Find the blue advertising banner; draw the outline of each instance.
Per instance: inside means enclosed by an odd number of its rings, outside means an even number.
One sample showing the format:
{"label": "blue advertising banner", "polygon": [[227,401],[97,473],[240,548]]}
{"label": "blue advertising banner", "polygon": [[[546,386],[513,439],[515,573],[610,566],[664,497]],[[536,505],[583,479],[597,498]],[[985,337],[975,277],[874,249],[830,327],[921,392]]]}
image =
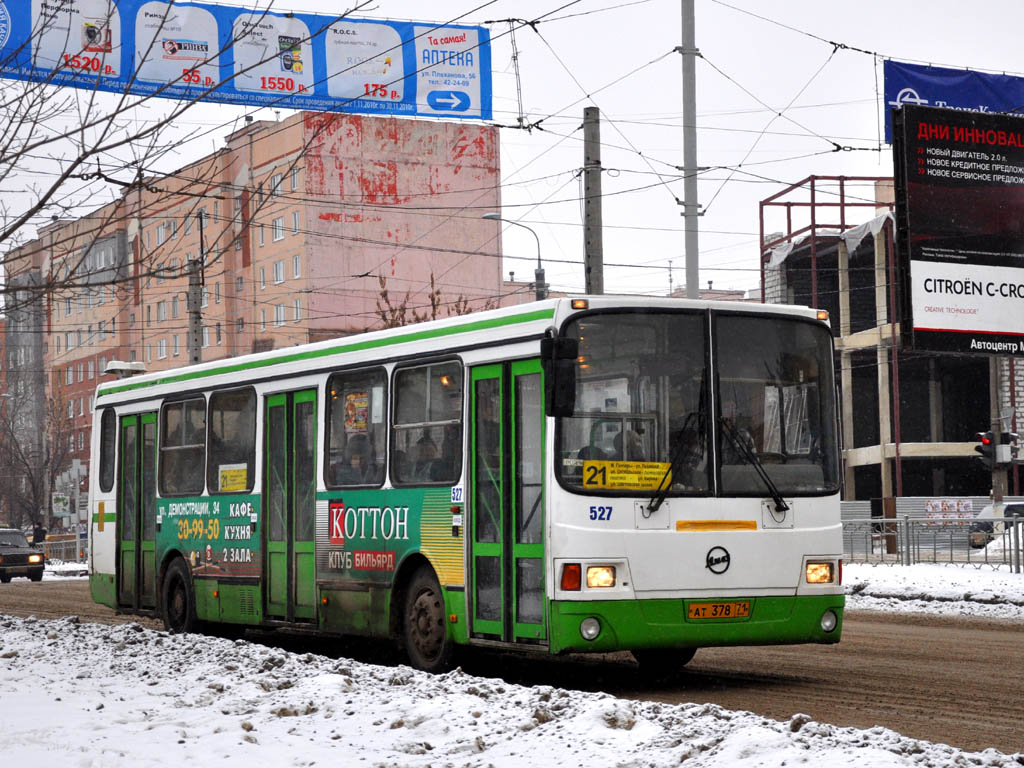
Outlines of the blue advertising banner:
{"label": "blue advertising banner", "polygon": [[886,143],[892,143],[892,110],[906,104],[929,106],[981,113],[1006,113],[1024,109],[1024,77],[990,74],[970,71],[918,65],[886,60],[884,64],[885,136]]}
{"label": "blue advertising banner", "polygon": [[163,0],[0,0],[0,77],[138,95],[320,111],[338,111],[409,116],[488,119],[492,117],[489,31],[473,26],[367,20]]}

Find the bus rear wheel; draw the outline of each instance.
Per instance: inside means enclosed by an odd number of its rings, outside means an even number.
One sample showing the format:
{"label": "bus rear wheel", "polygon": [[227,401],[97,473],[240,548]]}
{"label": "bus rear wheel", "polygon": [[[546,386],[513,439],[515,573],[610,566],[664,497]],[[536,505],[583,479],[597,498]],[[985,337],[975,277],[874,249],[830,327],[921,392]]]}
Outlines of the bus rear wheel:
{"label": "bus rear wheel", "polygon": [[194,632],[197,627],[194,590],[188,569],[184,560],[177,558],[168,567],[164,580],[162,595],[162,616],[166,630],[174,634]]}
{"label": "bus rear wheel", "polygon": [[689,648],[665,649],[640,649],[631,651],[639,665],[641,674],[648,682],[666,681],[676,679],[682,672],[684,667],[694,658],[697,648]]}
{"label": "bus rear wheel", "polygon": [[418,669],[433,673],[450,670],[454,644],[448,634],[444,599],[438,580],[431,569],[422,566],[413,576],[406,591],[403,615],[403,635],[405,650],[411,665]]}

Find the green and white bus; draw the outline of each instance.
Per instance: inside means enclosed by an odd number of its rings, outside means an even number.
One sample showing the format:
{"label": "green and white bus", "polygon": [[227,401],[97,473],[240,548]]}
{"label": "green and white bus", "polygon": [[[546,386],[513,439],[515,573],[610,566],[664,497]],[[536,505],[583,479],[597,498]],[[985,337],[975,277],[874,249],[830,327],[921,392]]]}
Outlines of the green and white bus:
{"label": "green and white bus", "polygon": [[91,589],[94,600],[124,613],[161,616],[170,632],[275,628],[394,639],[418,669],[445,670],[458,646],[475,645],[551,654],[629,650],[651,671],[682,667],[701,646],[838,642],[843,614],[838,450],[832,339],[825,312],[772,305],[603,296],[556,299],[109,381],[96,390],[89,505]]}

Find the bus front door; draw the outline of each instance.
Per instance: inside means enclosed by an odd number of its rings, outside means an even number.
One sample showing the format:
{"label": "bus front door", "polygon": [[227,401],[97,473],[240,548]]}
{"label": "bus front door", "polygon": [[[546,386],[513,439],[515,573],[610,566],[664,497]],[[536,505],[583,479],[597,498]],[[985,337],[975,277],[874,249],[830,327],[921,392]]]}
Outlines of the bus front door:
{"label": "bus front door", "polygon": [[121,607],[136,609],[153,609],[156,605],[155,543],[156,531],[156,441],[157,419],[155,412],[123,416],[120,420],[120,475],[117,498],[118,520],[118,603]]}
{"label": "bus front door", "polygon": [[264,572],[265,578],[265,615],[271,619],[289,621],[316,621],[315,556],[316,426],[316,390],[273,394],[266,398],[264,433],[265,437],[264,514],[266,536]]}
{"label": "bus front door", "polygon": [[545,644],[547,637],[544,574],[544,409],[541,364],[535,359],[473,368],[471,382],[471,496],[468,522],[472,549],[471,598],[471,629],[473,636],[524,644]]}

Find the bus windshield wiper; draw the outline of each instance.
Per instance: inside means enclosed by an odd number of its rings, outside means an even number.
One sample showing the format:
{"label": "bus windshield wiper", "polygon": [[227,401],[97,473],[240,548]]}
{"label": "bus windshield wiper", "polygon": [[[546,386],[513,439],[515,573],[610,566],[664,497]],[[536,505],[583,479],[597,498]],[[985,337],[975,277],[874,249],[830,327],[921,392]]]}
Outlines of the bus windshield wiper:
{"label": "bus windshield wiper", "polygon": [[704,413],[702,409],[688,414],[673,444],[669,465],[659,483],[645,513],[645,517],[656,512],[664,502],[672,484],[671,479],[684,453],[684,449],[688,442],[686,438],[690,434],[690,426],[696,422],[696,427],[692,434],[700,435],[700,415]]}
{"label": "bus windshield wiper", "polygon": [[724,417],[719,419],[719,424],[723,431],[745,461],[753,467],[767,488],[775,505],[775,512],[784,512],[790,509],[781,494],[762,464],[747,442],[741,438],[734,427]]}

